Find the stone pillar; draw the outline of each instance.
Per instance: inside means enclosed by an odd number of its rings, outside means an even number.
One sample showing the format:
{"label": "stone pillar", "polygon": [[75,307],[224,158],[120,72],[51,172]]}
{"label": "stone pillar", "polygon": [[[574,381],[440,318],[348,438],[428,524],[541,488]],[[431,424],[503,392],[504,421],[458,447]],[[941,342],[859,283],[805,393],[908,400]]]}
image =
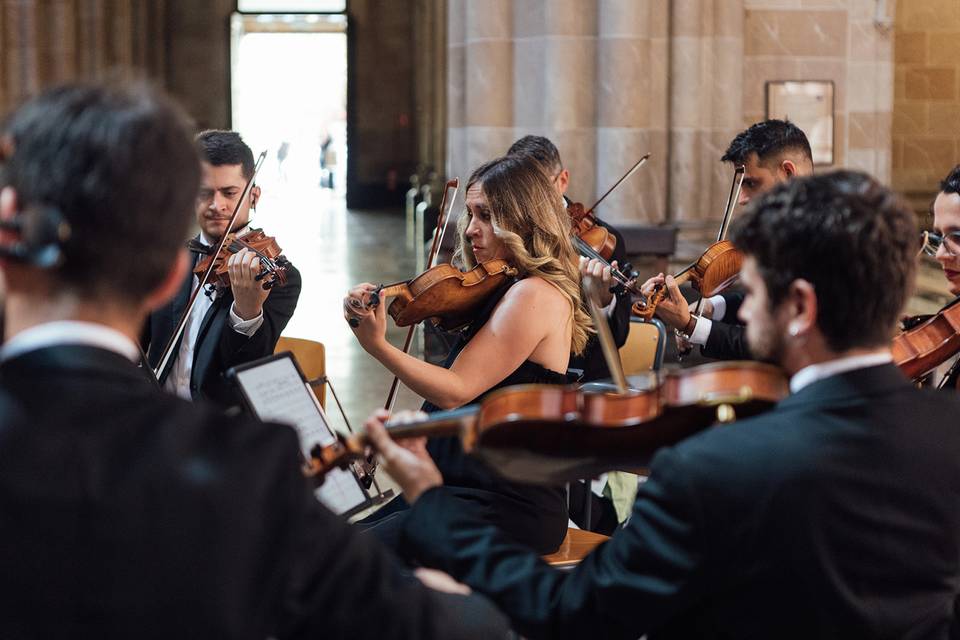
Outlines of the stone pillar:
{"label": "stone pillar", "polygon": [[514,140],[526,134],[546,135],[556,143],[571,174],[570,197],[589,205],[620,177],[643,153],[653,153],[652,161],[604,203],[597,214],[612,221],[655,222],[663,220],[666,199],[667,63],[667,8],[660,0],[449,0],[448,28],[448,175],[459,175],[465,179],[478,164],[503,154]]}
{"label": "stone pillar", "polygon": [[51,85],[69,80],[101,78],[109,74],[127,73],[163,79],[165,68],[164,41],[166,0],[0,0],[0,107],[5,113],[28,97]]}
{"label": "stone pillar", "polygon": [[717,3],[710,0],[675,0],[671,3],[670,62],[670,178],[668,211],[671,220],[683,226],[710,228],[721,219],[733,171],[719,160],[734,135],[741,129],[743,30],[743,0],[733,0]]}
{"label": "stone pillar", "polygon": [[635,0],[630,2],[601,2],[599,8],[597,71],[594,92],[597,116],[596,141],[596,197],[600,197],[618,178],[644,154],[651,153],[648,163],[606,199],[597,214],[612,221],[655,223],[666,219],[667,153],[667,137],[669,100],[667,84],[669,5],[659,0]]}

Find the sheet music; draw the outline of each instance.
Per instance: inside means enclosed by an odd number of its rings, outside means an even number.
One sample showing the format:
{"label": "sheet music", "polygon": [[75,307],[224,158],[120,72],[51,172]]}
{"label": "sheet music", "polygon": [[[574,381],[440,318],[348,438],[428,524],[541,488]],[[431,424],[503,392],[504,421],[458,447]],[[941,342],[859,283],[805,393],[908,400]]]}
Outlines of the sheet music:
{"label": "sheet music", "polygon": [[[324,413],[308,384],[304,383],[290,357],[284,357],[238,372],[237,378],[258,417],[262,420],[292,425],[298,433],[303,454],[307,457],[311,448],[317,444],[325,445],[333,442],[335,438]],[[323,485],[315,492],[318,499],[335,513],[342,514],[368,500],[352,471],[336,469],[327,474]]]}

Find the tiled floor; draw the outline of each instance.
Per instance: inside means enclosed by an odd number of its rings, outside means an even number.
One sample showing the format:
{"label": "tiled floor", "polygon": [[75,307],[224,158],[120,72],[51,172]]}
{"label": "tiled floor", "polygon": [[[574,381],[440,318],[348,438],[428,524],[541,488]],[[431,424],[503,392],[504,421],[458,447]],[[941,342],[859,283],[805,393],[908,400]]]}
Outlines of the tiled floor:
{"label": "tiled floor", "polygon": [[[275,186],[270,194],[264,193],[263,216],[258,222],[277,238],[286,255],[302,271],[303,287],[296,313],[285,331],[285,335],[321,341],[325,345],[327,374],[338,394],[350,423],[356,428],[370,412],[384,403],[392,378],[380,364],[362,350],[342,316],[342,299],[350,287],[361,282],[388,283],[413,277],[415,268],[414,254],[405,236],[405,220],[402,211],[363,212],[347,210],[342,199],[329,190],[287,184]],[[397,402],[397,408],[416,408],[420,400],[403,388]],[[341,428],[344,424],[329,392],[327,398],[328,414],[334,426]],[[388,336],[394,344],[401,345],[407,332],[388,323]]]}

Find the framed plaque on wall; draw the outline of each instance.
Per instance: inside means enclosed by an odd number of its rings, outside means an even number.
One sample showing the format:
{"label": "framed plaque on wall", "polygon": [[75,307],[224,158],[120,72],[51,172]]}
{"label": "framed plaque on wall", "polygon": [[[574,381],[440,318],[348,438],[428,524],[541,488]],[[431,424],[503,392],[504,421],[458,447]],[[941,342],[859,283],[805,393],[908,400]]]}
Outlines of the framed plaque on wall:
{"label": "framed plaque on wall", "polygon": [[835,93],[833,81],[768,81],[765,86],[766,102],[766,117],[776,119],[788,119],[804,131],[810,143],[815,165],[832,165],[834,161],[834,99]]}

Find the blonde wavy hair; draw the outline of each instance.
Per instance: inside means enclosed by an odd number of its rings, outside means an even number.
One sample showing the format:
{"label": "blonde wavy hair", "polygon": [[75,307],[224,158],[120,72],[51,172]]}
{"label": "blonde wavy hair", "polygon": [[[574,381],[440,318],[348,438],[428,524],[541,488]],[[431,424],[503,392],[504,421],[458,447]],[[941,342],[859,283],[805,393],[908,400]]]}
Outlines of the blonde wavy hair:
{"label": "blonde wavy hair", "polygon": [[[583,305],[580,282],[579,259],[570,238],[571,223],[563,204],[549,180],[537,165],[508,155],[486,163],[475,170],[467,182],[467,192],[473,186],[479,184],[491,212],[491,219],[496,236],[503,241],[511,255],[509,261],[518,271],[518,278],[537,276],[552,284],[569,300],[573,314],[573,329],[571,339],[571,353],[578,354],[582,352],[593,329],[591,320]],[[454,261],[470,270],[478,264],[465,233],[471,217],[466,214],[460,216],[457,228],[457,239]]]}

